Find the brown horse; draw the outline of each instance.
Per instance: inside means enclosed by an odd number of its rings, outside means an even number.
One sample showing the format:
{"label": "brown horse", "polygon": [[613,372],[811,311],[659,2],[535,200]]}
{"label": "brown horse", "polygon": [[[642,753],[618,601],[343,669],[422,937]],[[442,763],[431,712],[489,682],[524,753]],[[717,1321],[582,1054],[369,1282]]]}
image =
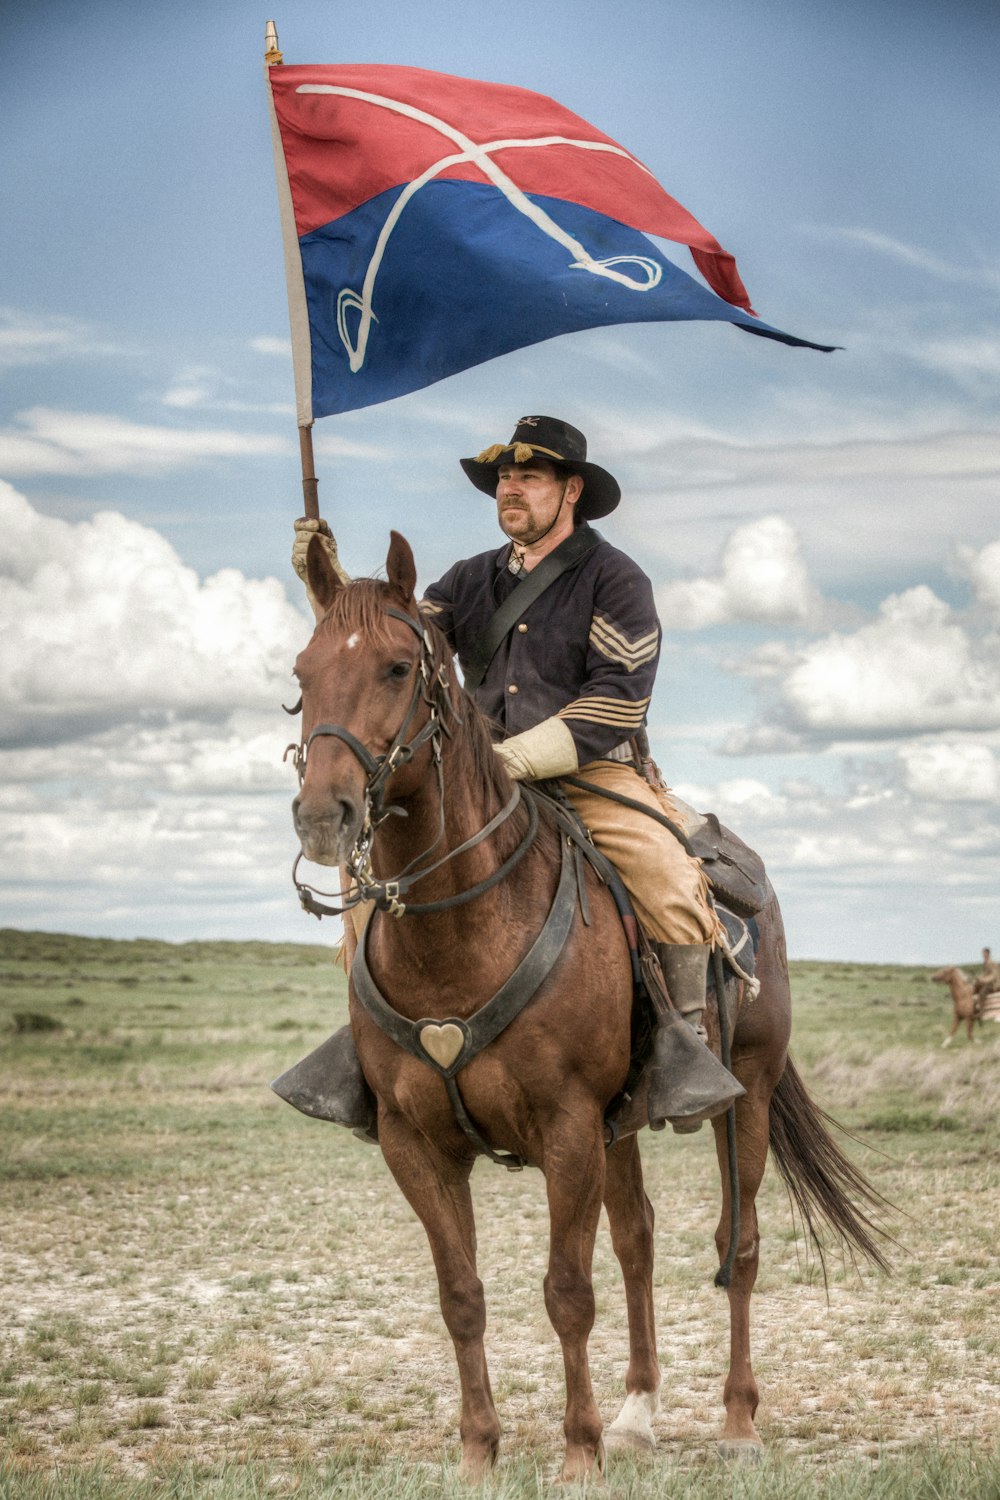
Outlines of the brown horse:
{"label": "brown horse", "polygon": [[[591,1258],[603,1199],[625,1284],[630,1348],[624,1409],[609,1430],[609,1445],[651,1447],[660,1380],[653,1317],[653,1211],[643,1189],[638,1137],[627,1134],[606,1150],[604,1110],[621,1088],[629,1065],[633,976],[623,926],[605,887],[585,869],[589,926],[582,920],[574,889],[570,932],[528,1005],[447,1083],[447,1066],[461,1054],[468,1028],[528,954],[556,898],[565,841],[544,813],[531,840],[531,814],[494,754],[487,725],[455,680],[445,639],[420,619],[414,596],[416,573],[408,543],[393,532],[386,582],[342,583],[315,541],[307,555],[310,587],[326,613],[296,664],[303,705],[302,785],[293,807],[296,828],[307,859],[362,871],[381,904],[358,951],[370,980],[420,1042],[411,1052],[385,1032],[359,997],[358,963],[351,978],[350,1016],[363,1071],[377,1099],[378,1141],[390,1171],[425,1228],[437,1272],[442,1313],[454,1345],[461,1387],[462,1476],[477,1481],[497,1457],[500,1430],[484,1354],[485,1302],[476,1267],[476,1242],[469,1179],[478,1148],[456,1117],[456,1107],[494,1154],[504,1152],[544,1172],[550,1216],[550,1246],[543,1298],[563,1350],[566,1386],[564,1479],[581,1479],[603,1464],[602,1422],[591,1387],[586,1346],[595,1315]],[[721,1447],[730,1455],[760,1447],[753,1420],[759,1397],[750,1359],[749,1306],[759,1261],[755,1203],[769,1144],[814,1241],[816,1217],[883,1267],[873,1222],[850,1198],[877,1199],[834,1143],[787,1056],[791,1009],[781,917],[774,900],[760,916],[759,997],[743,1009],[732,1033],[732,1067],[747,1092],[736,1105],[735,1146],[741,1214],[730,1296],[731,1346]],[[731,1231],[725,1119],[714,1122],[723,1188],[717,1243],[721,1260]],[[714,1047],[720,1047],[715,1007],[706,1014]],[[397,921],[416,882],[419,905]]]}
{"label": "brown horse", "polygon": [[931,976],[932,982],[941,983],[949,988],[953,1005],[953,1017],[951,1029],[941,1045],[946,1048],[951,1042],[960,1025],[964,1020],[968,1041],[975,1041],[974,1026],[977,1020],[981,1023],[980,1004],[973,983],[962,969],[952,966],[943,968]]}

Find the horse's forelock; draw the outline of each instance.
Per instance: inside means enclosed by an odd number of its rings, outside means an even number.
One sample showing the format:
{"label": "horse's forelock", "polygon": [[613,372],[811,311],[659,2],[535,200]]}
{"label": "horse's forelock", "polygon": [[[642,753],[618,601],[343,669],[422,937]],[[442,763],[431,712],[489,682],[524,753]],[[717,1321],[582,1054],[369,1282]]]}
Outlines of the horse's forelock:
{"label": "horse's forelock", "polygon": [[364,641],[383,648],[391,643],[390,618],[386,613],[386,606],[394,600],[387,583],[376,579],[360,579],[353,581],[337,592],[330,608],[319,624],[317,631],[321,636],[331,636],[345,631],[356,635]]}

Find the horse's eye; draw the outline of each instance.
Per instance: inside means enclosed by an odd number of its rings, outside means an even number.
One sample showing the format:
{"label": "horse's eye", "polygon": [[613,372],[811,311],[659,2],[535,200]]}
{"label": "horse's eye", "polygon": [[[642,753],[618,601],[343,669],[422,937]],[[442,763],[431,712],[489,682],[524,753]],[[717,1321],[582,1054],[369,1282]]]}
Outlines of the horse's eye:
{"label": "horse's eye", "polygon": [[402,680],[409,676],[412,669],[411,663],[407,661],[398,661],[393,664],[389,670],[389,676],[394,679],[398,680]]}

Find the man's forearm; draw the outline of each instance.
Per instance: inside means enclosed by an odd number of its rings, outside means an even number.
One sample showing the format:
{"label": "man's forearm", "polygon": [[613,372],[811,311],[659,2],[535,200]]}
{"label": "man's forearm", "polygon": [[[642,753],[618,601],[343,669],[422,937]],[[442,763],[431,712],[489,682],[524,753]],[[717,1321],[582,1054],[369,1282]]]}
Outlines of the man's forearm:
{"label": "man's forearm", "polygon": [[537,780],[568,774],[577,770],[579,763],[576,746],[571,732],[563,719],[553,716],[530,729],[497,744],[493,748],[504,762],[510,776],[516,780]]}

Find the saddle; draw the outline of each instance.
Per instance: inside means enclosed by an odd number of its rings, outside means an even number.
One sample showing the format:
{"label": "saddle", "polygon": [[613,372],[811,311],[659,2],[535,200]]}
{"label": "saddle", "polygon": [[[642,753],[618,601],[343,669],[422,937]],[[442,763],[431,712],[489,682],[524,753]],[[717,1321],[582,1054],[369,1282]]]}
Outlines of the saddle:
{"label": "saddle", "polygon": [[[723,829],[713,814],[701,819],[708,832],[697,844],[674,827],[675,834],[703,861],[702,848],[712,852],[712,866],[705,865],[714,896],[728,896],[728,905],[717,899],[713,903],[727,938],[720,946],[721,965],[709,964],[705,999],[716,993],[720,971],[727,998],[734,1006],[734,1013],[745,1000],[755,998],[759,988],[755,973],[755,958],[761,934],[754,918],[769,898],[772,889],[759,856],[727,829]],[[655,945],[639,923],[624,885],[614,865],[596,848],[589,833],[557,782],[532,783],[529,790],[549,807],[556,822],[573,846],[578,864],[577,885],[580,910],[585,924],[590,921],[580,859],[587,859],[614,898],[629,945],[635,990],[633,1009],[633,1068],[637,1076],[645,1063],[657,1013],[672,1006],[655,953]]]}

